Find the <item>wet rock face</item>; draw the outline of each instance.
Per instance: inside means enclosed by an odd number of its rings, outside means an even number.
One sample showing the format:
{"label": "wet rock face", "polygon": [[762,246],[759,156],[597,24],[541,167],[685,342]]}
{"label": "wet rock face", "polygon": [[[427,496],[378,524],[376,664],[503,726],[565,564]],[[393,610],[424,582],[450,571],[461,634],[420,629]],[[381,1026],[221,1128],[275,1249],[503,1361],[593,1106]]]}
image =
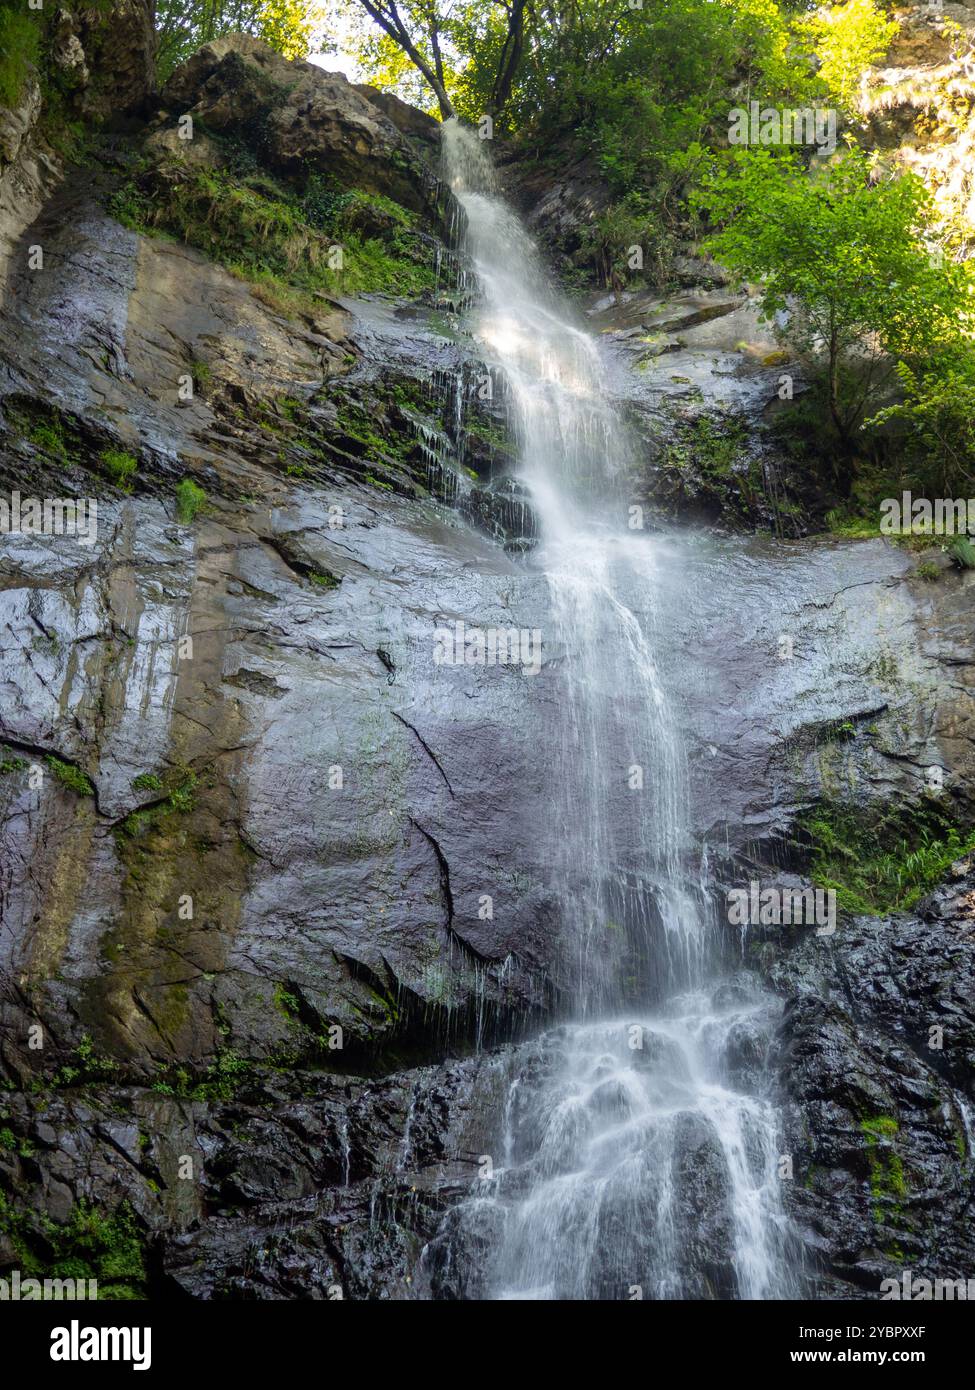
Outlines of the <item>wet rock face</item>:
{"label": "wet rock face", "polygon": [[54,60],[74,71],[80,79],[85,72],[83,107],[85,114],[109,119],[132,112],[143,103],[155,87],[156,38],[153,0],[123,0],[112,5],[109,23],[97,11],[81,12],[72,33],[65,29],[59,34],[59,47]]}
{"label": "wet rock face", "polygon": [[513,164],[506,176],[506,188],[535,237],[564,264],[569,264],[582,245],[594,219],[611,204],[611,196],[606,181],[593,160],[576,158],[569,161],[556,176],[533,165]]}
{"label": "wet rock face", "polygon": [[[546,585],[522,558],[535,526],[493,418],[476,422],[448,497],[435,463],[458,398],[444,394],[477,367],[461,334],[447,335],[428,306],[329,300],[290,318],[186,245],[140,238],[107,215],[86,172],[51,192],[58,170],[38,162],[28,199],[17,202],[36,154],[29,109],[4,129],[11,164],[0,181],[11,258],[0,330],[0,495],[95,498],[99,529],[90,546],[67,536],[0,536],[0,1021],[0,1177],[17,1215],[0,1224],[0,1269],[71,1256],[69,1235],[54,1243],[46,1218],[69,1230],[79,1210],[131,1211],[141,1253],[132,1258],[138,1287],[199,1297],[478,1297],[497,1213],[461,1223],[455,1211],[497,1139],[512,1076],[551,1065],[535,1044],[505,1041],[549,1021],[569,983],[556,904],[551,787],[564,652],[545,648],[542,671],[436,662],[436,633],[445,627],[546,628]],[[934,761],[960,801],[971,779],[970,575],[919,586],[901,550],[827,542],[771,550],[766,542],[672,535],[659,540],[675,589],[656,616],[659,654],[690,749],[695,835],[740,856],[774,849],[798,812],[839,783],[868,798],[915,795]],[[952,1126],[965,1083],[957,1052],[926,1060],[912,1019],[936,940],[938,1013],[957,1037],[969,1018],[956,949],[960,909],[946,901],[922,920],[862,925],[824,961],[817,942],[754,963],[791,1002],[784,1034],[794,1151],[838,1180],[796,1181],[796,1207],[812,1250],[823,1250],[826,1294],[867,1286],[875,1223],[866,1193],[876,1173],[886,1248],[930,1249],[924,1228],[890,1234],[899,1160],[917,1210],[937,1191],[944,1223],[957,1222],[963,1174],[951,1156]],[[215,124],[253,118],[282,167],[311,150],[320,168],[403,200],[427,198],[408,161],[432,159],[426,118],[238,39],[206,49],[176,76],[165,101]],[[700,1297],[732,1292],[725,1194],[709,1133],[688,1121],[677,1145]],[[718,323],[687,298],[656,309],[703,393],[759,394],[754,380],[722,379]],[[767,1032],[743,1026],[729,1043],[728,1073],[749,1087],[766,1064]],[[620,399],[648,403],[655,389],[631,370],[619,339]],[[871,978],[868,1061],[855,1067],[862,978]],[[175,488],[189,478],[206,493],[195,519],[180,512]],[[25,216],[47,259],[44,275],[26,269]],[[853,1212],[856,1249],[836,1244],[837,1220]],[[779,660],[782,627],[796,636],[796,661]],[[907,1147],[875,1123],[895,1113]],[[967,1253],[943,1223],[945,1249]]]}
{"label": "wet rock face", "polygon": [[920,904],[916,914],[842,922],[834,938],[811,938],[783,953],[768,945],[754,950],[775,988],[786,995],[780,1061],[784,1111],[784,1144],[794,1161],[794,1179],[788,1186],[792,1211],[805,1240],[820,1297],[877,1297],[884,1279],[900,1280],[907,1269],[917,1278],[971,1278],[975,1263],[975,1236],[969,1218],[973,1178],[972,1076],[975,1059],[975,877],[969,864],[961,864],[947,885]]}
{"label": "wet rock face", "polygon": [[[48,7],[46,43],[49,63],[71,113],[79,117],[102,119],[110,123],[139,109],[154,89],[156,40],[152,0],[125,0],[112,6],[110,20],[103,9],[71,11]],[[31,224],[63,176],[62,159],[40,130],[39,123],[44,107],[41,82],[31,76],[15,108],[0,111],[0,281],[25,229]]]}

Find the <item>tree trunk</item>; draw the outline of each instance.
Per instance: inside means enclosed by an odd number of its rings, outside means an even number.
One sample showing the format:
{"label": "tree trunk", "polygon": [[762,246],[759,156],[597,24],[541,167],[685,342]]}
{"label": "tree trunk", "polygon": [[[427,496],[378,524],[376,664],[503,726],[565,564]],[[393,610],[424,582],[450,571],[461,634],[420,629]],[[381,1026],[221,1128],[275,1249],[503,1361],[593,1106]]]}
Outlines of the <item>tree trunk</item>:
{"label": "tree trunk", "polygon": [[[372,19],[398,44],[427,82],[437,99],[442,119],[447,120],[456,115],[442,79],[417,48],[396,9],[395,4],[389,5],[389,15],[371,0],[359,0]],[[434,52],[436,58],[437,50],[436,35],[434,31]]]}
{"label": "tree trunk", "polygon": [[499,61],[490,103],[491,114],[495,115],[501,112],[509,99],[514,80],[521,62],[524,38],[524,15],[526,0],[512,0],[509,12],[507,33]]}

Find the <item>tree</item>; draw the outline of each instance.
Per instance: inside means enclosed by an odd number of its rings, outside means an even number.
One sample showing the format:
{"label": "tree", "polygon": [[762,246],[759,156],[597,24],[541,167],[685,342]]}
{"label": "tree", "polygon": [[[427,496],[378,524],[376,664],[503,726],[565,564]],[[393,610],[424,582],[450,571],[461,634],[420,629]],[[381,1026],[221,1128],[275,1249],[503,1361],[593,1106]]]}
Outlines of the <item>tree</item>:
{"label": "tree", "polygon": [[867,404],[891,380],[898,360],[915,358],[951,342],[963,342],[972,330],[971,276],[962,265],[943,261],[930,244],[934,217],[931,195],[915,175],[883,176],[866,155],[851,148],[823,169],[807,171],[791,156],[753,148],[736,152],[711,173],[695,200],[720,227],[707,241],[710,251],[742,279],[761,283],[764,317],[778,320],[781,334],[823,370],[830,415],[844,450],[848,453]]}
{"label": "tree", "polygon": [[897,372],[903,396],[902,400],[883,410],[869,423],[876,426],[890,420],[899,420],[907,427],[909,447],[915,455],[920,476],[930,480],[933,492],[947,498],[958,488],[970,489],[975,481],[975,345],[955,344],[936,354],[921,365],[899,362]]}
{"label": "tree", "polygon": [[422,0],[418,3],[404,0],[358,0],[365,12],[403,52],[429,85],[436,98],[443,118],[448,119],[456,114],[448,93],[443,48],[443,21],[437,10],[436,0]]}
{"label": "tree", "polygon": [[885,14],[875,6],[874,0],[845,0],[845,2],[815,11],[796,23],[797,34],[811,41],[819,64],[819,77],[829,96],[849,110],[855,109],[860,92],[860,83],[865,69],[879,60],[886,52],[899,29],[897,20],[888,20]]}
{"label": "tree", "polygon": [[316,28],[324,15],[320,6],[307,0],[156,0],[156,21],[159,38],[158,65],[160,78],[164,80],[175,67],[202,46],[227,33],[244,32],[263,38],[287,58],[304,58],[310,51]]}
{"label": "tree", "polygon": [[[359,31],[360,55],[374,80],[387,87],[402,84],[403,68],[393,54],[402,53],[434,95],[441,116],[446,120],[458,113],[456,95],[458,90],[475,101],[461,100],[467,115],[499,114],[508,103],[521,66],[524,50],[527,0],[430,0],[344,0],[341,6],[347,16],[364,18],[372,23]],[[377,26],[383,38],[378,43],[372,25]]]}

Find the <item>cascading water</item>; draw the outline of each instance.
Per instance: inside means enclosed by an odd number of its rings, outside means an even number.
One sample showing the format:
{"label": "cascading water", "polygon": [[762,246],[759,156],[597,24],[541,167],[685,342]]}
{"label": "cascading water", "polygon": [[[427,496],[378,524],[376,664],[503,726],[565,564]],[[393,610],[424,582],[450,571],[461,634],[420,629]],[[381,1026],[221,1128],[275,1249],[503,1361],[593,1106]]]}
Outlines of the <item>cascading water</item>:
{"label": "cascading water", "polygon": [[447,178],[463,212],[460,250],[477,282],[474,328],[486,360],[507,382],[514,434],[540,534],[530,562],[544,572],[550,601],[542,638],[561,670],[561,764],[551,772],[566,974],[578,1002],[577,1020],[513,1051],[504,1131],[493,1171],[450,1216],[426,1255],[432,1287],[497,1298],[612,1298],[781,1297],[796,1291],[788,1267],[789,1232],[780,1204],[775,1114],[761,1087],[763,1053],[775,1018],[772,1001],[720,975],[721,943],[707,889],[706,868],[688,830],[685,757],[654,658],[657,550],[652,539],[629,529],[625,495],[630,441],[607,397],[600,353],[547,281],[526,231],[498,193],[483,144],[454,121],[443,128]]}

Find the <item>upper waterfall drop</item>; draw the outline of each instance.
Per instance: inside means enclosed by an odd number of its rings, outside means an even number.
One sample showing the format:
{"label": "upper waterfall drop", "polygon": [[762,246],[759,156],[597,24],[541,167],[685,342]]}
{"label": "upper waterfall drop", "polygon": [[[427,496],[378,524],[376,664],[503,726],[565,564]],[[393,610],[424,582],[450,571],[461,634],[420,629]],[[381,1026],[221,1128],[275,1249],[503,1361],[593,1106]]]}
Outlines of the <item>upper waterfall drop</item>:
{"label": "upper waterfall drop", "polygon": [[[544,574],[551,601],[545,621],[550,649],[566,652],[566,686],[561,703],[561,765],[551,779],[563,877],[562,913],[581,1005],[588,1012],[619,1003],[623,956],[638,956],[637,972],[677,970],[667,983],[687,985],[703,960],[707,925],[696,871],[689,891],[686,859],[694,852],[687,829],[684,754],[654,660],[652,634],[656,555],[652,539],[627,528],[628,474],[633,455],[630,438],[610,400],[600,348],[557,291],[520,219],[501,195],[483,141],[454,120],[443,126],[445,175],[462,213],[457,247],[473,278],[477,298],[471,323],[487,364],[506,381],[510,426],[518,447],[518,478],[528,491],[541,537],[533,561]],[[666,935],[653,963],[649,937],[660,923]]]}

